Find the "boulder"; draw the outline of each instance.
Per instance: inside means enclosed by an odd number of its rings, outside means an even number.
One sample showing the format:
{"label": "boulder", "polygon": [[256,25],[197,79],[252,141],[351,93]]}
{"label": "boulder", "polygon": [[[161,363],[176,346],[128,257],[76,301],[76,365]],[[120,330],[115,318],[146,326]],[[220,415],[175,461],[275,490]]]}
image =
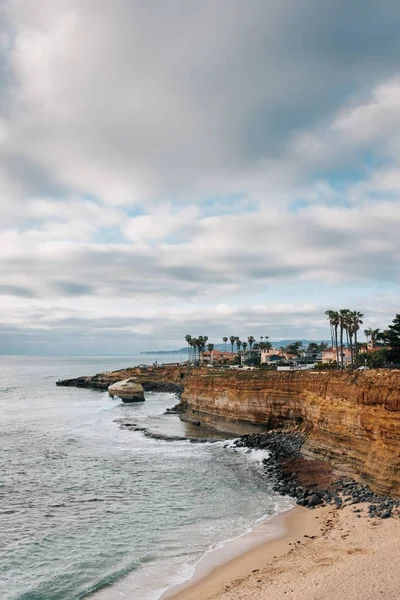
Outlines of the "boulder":
{"label": "boulder", "polygon": [[108,389],[109,395],[112,397],[116,396],[122,399],[122,401],[126,403],[133,402],[139,402],[145,400],[144,393],[144,389],[142,385],[134,378],[130,378],[115,383],[109,386]]}

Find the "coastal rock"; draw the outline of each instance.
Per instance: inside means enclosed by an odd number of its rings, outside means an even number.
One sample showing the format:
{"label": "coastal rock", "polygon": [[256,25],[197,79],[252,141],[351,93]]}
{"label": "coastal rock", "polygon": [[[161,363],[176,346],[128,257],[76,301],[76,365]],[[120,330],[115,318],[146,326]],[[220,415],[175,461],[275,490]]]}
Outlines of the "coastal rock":
{"label": "coastal rock", "polygon": [[145,400],[144,393],[144,389],[142,385],[134,378],[130,378],[118,382],[111,385],[108,388],[109,395],[112,397],[116,396],[122,399],[122,401],[126,403],[143,401]]}
{"label": "coastal rock", "polygon": [[186,381],[181,400],[186,409],[182,414],[183,419],[213,426],[218,429],[242,435],[249,432],[281,429],[301,432],[305,439],[301,449],[301,456],[331,462],[336,473],[358,478],[363,484],[368,484],[374,492],[400,496],[400,371],[371,370],[357,373],[335,372],[290,372],[219,374],[194,374]]}
{"label": "coastal rock", "polygon": [[102,390],[107,390],[109,386],[122,380],[134,378],[143,385],[145,391],[164,392],[174,393],[179,397],[183,391],[185,381],[191,373],[193,369],[190,368],[170,366],[162,367],[152,367],[150,366],[146,368],[129,367],[115,371],[99,373],[93,376],[82,376],[77,378],[57,381],[56,386],[86,388]]}

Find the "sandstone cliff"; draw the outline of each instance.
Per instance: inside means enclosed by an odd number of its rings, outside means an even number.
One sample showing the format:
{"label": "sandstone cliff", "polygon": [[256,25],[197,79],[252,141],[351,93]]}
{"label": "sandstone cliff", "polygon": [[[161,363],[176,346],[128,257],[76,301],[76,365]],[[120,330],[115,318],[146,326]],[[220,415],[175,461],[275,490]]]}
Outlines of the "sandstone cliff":
{"label": "sandstone cliff", "polygon": [[184,418],[203,422],[223,430],[240,434],[253,429],[272,429],[280,427],[300,428],[308,435],[302,451],[305,456],[331,461],[338,472],[357,476],[379,492],[400,495],[400,371],[373,370],[359,373],[279,372],[268,373],[252,372],[231,374],[222,372],[194,374],[187,379],[184,392],[181,399],[185,409]]}

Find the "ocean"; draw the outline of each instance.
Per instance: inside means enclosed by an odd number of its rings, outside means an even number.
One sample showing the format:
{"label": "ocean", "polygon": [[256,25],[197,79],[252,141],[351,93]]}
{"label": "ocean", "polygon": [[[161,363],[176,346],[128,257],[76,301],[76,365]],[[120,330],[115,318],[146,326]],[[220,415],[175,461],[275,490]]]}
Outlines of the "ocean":
{"label": "ocean", "polygon": [[[127,357],[0,357],[0,599],[5,600],[76,600],[89,596],[95,600],[157,600],[165,590],[191,577],[202,557],[252,529],[258,523],[291,507],[294,501],[274,493],[260,466],[265,453],[234,450],[231,443],[198,428],[198,436],[211,438],[207,443],[193,443],[189,440],[169,441],[167,437],[186,436],[189,428],[176,416],[163,413],[177,402],[174,394],[149,392],[144,403],[127,405],[101,391],[56,387],[56,380],[108,371],[142,363],[177,361],[177,357],[163,355]],[[135,431],[119,428],[120,419],[128,419],[147,431]],[[147,437],[153,433],[166,435],[167,440]]]}

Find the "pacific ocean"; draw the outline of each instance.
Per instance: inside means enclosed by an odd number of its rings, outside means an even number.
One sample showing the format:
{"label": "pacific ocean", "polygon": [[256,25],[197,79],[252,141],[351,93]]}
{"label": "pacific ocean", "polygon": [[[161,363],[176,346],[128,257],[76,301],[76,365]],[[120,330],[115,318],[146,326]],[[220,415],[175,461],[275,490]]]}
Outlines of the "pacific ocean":
{"label": "pacific ocean", "polygon": [[292,501],[273,492],[260,467],[261,455],[236,450],[217,437],[207,443],[192,443],[188,440],[168,441],[145,436],[143,431],[131,431],[119,427],[119,419],[129,419],[148,432],[185,436],[185,426],[176,415],[165,415],[165,410],[177,402],[173,394],[146,393],[146,402],[129,405],[111,399],[106,392],[55,386],[57,379],[108,371],[141,363],[166,362],[185,358],[162,356],[125,357],[0,357],[0,597],[4,600],[76,600],[92,593],[97,600],[129,599],[156,600],[164,590],[190,577],[196,564],[204,554],[249,530],[256,523],[292,506]]}

